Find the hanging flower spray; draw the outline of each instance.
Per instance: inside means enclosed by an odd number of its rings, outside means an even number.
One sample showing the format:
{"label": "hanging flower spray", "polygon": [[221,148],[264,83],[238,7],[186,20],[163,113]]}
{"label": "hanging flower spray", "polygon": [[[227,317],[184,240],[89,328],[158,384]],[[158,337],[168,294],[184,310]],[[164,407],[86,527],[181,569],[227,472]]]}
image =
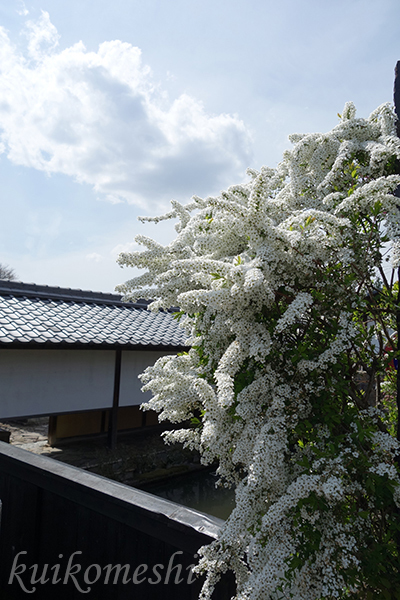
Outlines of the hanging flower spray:
{"label": "hanging flower spray", "polygon": [[390,105],[382,105],[366,119],[356,118],[354,105],[347,103],[337,125],[327,134],[291,135],[292,146],[276,169],[249,170],[250,181],[204,200],[194,196],[187,206],[174,202],[167,216],[142,220],[178,219],[176,239],[165,247],[141,235],[135,239],[145,247],[144,251],[120,254],[119,264],[146,269],[146,273],[118,287],[128,300],[143,297],[154,299],[151,310],[180,306],[177,316],[188,332],[188,353],[161,358],[142,375],[146,387],[154,396],[144,407],[159,412],[159,419],[177,424],[177,430],[164,434],[166,440],[199,449],[204,465],[217,461],[220,484],[236,486],[236,506],[216,541],[201,549],[198,571],[207,574],[200,598],[209,599],[221,574],[232,569],[237,581],[237,600],[304,600],[400,598],[400,484],[398,462],[400,444],[397,439],[396,374],[392,360],[398,357],[396,336],[399,292],[394,270],[400,265],[400,213],[394,192],[399,185],[400,141],[396,134],[396,117]]}

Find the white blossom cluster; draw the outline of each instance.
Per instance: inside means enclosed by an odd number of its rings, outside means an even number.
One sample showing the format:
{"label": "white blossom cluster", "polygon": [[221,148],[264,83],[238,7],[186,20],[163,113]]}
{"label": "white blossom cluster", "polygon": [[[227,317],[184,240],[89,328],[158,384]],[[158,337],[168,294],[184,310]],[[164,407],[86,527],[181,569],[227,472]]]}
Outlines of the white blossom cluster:
{"label": "white blossom cluster", "polygon": [[[343,518],[343,508],[350,497],[361,507],[368,494],[359,466],[362,457],[371,477],[388,477],[395,483],[394,502],[400,498],[398,473],[393,461],[399,446],[388,433],[380,431],[360,444],[357,431],[374,423],[374,417],[359,413],[356,429],[347,428],[338,442],[335,422],[336,400],[343,369],[361,334],[352,314],[365,284],[381,261],[383,230],[394,246],[393,264],[399,264],[400,214],[393,193],[400,181],[387,164],[400,156],[400,142],[396,135],[394,110],[387,104],[380,107],[367,119],[356,118],[354,105],[346,103],[339,124],[326,134],[292,135],[293,149],[287,152],[276,169],[249,170],[250,181],[204,200],[195,196],[186,207],[175,201],[169,214],[152,220],[178,218],[176,239],[165,247],[141,235],[135,239],[146,249],[120,255],[119,264],[146,269],[146,273],[119,286],[126,299],[151,298],[151,310],[179,306],[191,349],[186,354],[161,358],[143,374],[144,388],[153,392],[153,397],[144,407],[158,411],[160,419],[185,426],[165,435],[167,442],[177,441],[200,450],[204,464],[217,460],[222,485],[236,484],[236,506],[216,542],[202,549],[198,570],[208,573],[200,598],[208,600],[221,573],[232,568],[237,580],[237,600],[312,600],[342,598],[346,585],[349,597],[358,590],[344,582],[346,569],[360,570],[360,548],[372,525],[367,517],[355,515],[351,522]],[[358,414],[351,397],[340,391],[344,405]],[[201,427],[186,428],[187,421],[201,416]],[[311,529],[319,544],[310,545]]]}

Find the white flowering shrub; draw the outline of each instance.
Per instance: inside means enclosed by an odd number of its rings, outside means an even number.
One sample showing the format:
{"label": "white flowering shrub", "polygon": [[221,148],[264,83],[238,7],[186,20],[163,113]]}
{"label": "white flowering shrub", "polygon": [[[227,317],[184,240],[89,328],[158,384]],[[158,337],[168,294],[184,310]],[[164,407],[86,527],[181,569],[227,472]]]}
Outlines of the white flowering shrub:
{"label": "white flowering shrub", "polygon": [[207,574],[200,598],[209,599],[221,574],[232,569],[237,581],[237,600],[304,600],[400,598],[400,486],[396,432],[397,407],[393,392],[393,358],[397,356],[396,328],[398,288],[384,262],[390,259],[394,270],[400,263],[400,215],[395,191],[399,183],[400,141],[396,135],[394,110],[388,105],[381,106],[366,119],[356,118],[354,105],[347,103],[336,127],[327,134],[292,135],[293,149],[285,153],[278,167],[249,172],[251,180],[205,200],[195,197],[185,206],[173,201],[170,214],[155,219],[178,218],[177,238],[165,247],[141,235],[136,238],[145,248],[142,252],[120,254],[119,264],[147,269],[146,273],[118,287],[126,299],[153,298],[152,309],[180,306],[177,316],[188,332],[190,352],[162,358],[142,376],[153,397],[145,407],[159,412],[159,419],[178,424],[177,430],[165,434],[167,442],[177,441],[200,450],[204,464],[217,461],[221,485],[236,485],[236,507],[215,542],[201,549],[198,570]]}

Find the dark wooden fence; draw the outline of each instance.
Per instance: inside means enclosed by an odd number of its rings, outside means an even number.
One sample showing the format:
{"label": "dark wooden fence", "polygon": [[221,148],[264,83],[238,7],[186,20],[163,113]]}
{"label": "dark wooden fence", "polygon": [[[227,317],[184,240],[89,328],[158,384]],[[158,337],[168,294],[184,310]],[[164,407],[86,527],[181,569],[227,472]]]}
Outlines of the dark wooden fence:
{"label": "dark wooden fence", "polygon": [[[195,600],[199,595],[200,583],[197,579],[192,583],[190,564],[196,563],[195,553],[199,547],[215,539],[223,521],[102,477],[48,458],[38,456],[0,441],[0,499],[2,503],[0,538],[0,600],[19,600],[31,597],[40,600],[72,600],[85,597],[100,600]],[[227,576],[219,585],[213,596],[219,600],[226,600],[234,594],[233,580]]]}

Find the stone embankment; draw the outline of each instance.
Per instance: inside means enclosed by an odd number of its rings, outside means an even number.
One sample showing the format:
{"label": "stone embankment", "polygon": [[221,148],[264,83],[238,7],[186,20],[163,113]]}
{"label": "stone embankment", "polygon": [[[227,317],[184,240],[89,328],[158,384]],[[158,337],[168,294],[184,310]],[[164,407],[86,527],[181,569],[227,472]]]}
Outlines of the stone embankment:
{"label": "stone embankment", "polygon": [[28,451],[58,460],[136,487],[144,487],[147,483],[158,480],[165,479],[201,468],[199,457],[196,452],[183,449],[180,445],[168,446],[164,444],[158,428],[151,431],[135,431],[119,434],[116,450],[108,450],[105,438],[89,438],[61,443],[56,446],[49,446],[47,436],[48,418],[40,418],[9,421],[0,423],[0,429],[11,432],[10,443]]}

